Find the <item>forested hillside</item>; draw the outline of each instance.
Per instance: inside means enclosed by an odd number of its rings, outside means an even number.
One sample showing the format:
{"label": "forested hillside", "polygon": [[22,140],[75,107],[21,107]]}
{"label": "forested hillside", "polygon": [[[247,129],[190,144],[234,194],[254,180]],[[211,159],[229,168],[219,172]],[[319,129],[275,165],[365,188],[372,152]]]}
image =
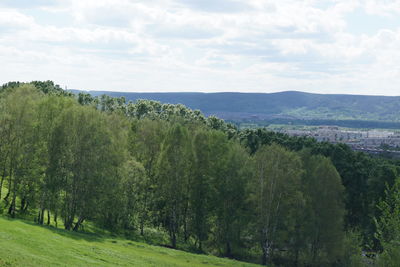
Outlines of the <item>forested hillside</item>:
{"label": "forested hillside", "polygon": [[[116,97],[124,97],[128,100],[135,101],[139,99],[157,100],[163,103],[183,104],[193,109],[198,109],[207,115],[216,115],[221,118],[235,121],[246,120],[261,121],[265,120],[270,121],[275,119],[306,120],[330,120],[348,121],[346,120],[400,122],[400,97],[376,96],[354,95],[341,95],[315,94],[291,91],[276,93],[139,93],[117,92],[103,92],[89,91],[90,95],[97,96],[104,94]],[[79,94],[79,91],[71,90]]]}
{"label": "forested hillside", "polygon": [[[166,235],[169,242],[161,245],[274,266],[362,266],[368,263],[391,267],[398,261],[400,234],[400,193],[400,162],[370,157],[366,154],[354,152],[345,145],[318,143],[313,139],[290,137],[261,129],[240,131],[234,126],[214,117],[207,117],[182,105],[167,104],[146,100],[126,102],[125,98],[113,98],[105,95],[97,97],[82,93],[77,95],[64,91],[52,82],[34,82],[30,83],[8,83],[0,88],[0,212],[12,217],[27,217],[39,224],[52,224],[73,231],[83,231],[87,222],[114,233],[132,237],[136,233],[145,237],[149,229]],[[378,257],[374,258],[361,257],[361,249]]]}

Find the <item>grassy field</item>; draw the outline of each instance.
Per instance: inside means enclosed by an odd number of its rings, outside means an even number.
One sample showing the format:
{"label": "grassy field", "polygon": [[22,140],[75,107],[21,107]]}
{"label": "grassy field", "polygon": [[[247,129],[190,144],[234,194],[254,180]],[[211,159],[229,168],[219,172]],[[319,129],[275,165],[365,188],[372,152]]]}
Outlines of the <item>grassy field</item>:
{"label": "grassy field", "polygon": [[122,239],[114,238],[92,234],[79,233],[75,233],[51,227],[38,226],[27,221],[10,219],[0,216],[0,266],[227,266],[231,267],[240,266],[258,266],[250,264],[209,256],[193,254],[161,247],[154,246]]}

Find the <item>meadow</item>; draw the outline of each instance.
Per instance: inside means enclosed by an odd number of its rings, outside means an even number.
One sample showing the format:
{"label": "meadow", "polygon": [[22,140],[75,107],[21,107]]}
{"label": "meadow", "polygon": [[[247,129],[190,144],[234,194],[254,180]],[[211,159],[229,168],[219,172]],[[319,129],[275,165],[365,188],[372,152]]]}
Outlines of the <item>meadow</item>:
{"label": "meadow", "polygon": [[257,266],[257,265],[219,258],[213,256],[199,255],[157,246],[154,246],[102,234],[90,233],[79,233],[68,231],[50,226],[39,226],[31,222],[22,220],[8,218],[0,216],[0,266],[225,266],[234,267]]}

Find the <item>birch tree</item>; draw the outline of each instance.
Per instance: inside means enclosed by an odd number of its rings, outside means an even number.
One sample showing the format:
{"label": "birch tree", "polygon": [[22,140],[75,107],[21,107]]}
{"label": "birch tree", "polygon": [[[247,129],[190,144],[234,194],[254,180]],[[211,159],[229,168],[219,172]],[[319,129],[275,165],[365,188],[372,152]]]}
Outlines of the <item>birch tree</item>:
{"label": "birch tree", "polygon": [[162,221],[170,236],[171,246],[176,248],[177,242],[177,235],[182,225],[184,212],[184,205],[187,198],[185,194],[187,191],[189,175],[189,138],[187,129],[179,124],[174,124],[169,130],[163,143],[160,156],[157,165],[157,192],[159,199],[160,211],[162,215]]}
{"label": "birch tree", "polygon": [[255,214],[257,237],[259,243],[262,251],[262,262],[264,265],[272,262],[274,250],[278,248],[283,248],[294,228],[294,219],[298,203],[302,201],[302,196],[300,190],[302,167],[301,161],[297,154],[288,151],[280,146],[273,144],[274,145],[261,147],[254,156],[255,166],[255,177],[253,181],[253,201],[255,208]]}

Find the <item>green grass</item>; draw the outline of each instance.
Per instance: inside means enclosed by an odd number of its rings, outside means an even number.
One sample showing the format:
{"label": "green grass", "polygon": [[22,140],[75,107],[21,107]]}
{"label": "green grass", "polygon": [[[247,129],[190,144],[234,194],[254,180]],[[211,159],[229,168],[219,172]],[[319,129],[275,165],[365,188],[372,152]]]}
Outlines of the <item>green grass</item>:
{"label": "green grass", "polygon": [[128,240],[93,234],[71,232],[51,227],[39,226],[27,221],[19,220],[14,220],[0,216],[0,266],[227,266],[231,267],[240,266],[258,266],[256,265],[209,256],[193,254],[161,247],[153,246]]}

